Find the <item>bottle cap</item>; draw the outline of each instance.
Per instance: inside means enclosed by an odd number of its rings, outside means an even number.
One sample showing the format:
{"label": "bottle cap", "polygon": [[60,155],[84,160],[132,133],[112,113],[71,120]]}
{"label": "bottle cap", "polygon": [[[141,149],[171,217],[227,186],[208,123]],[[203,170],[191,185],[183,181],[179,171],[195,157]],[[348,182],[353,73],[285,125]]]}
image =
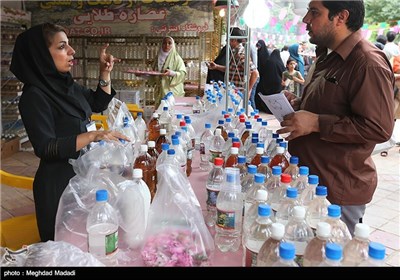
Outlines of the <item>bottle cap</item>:
{"label": "bottle cap", "polygon": [[247,170],[248,174],[255,174],[257,170],[257,166],[253,165],[248,165]]}
{"label": "bottle cap", "polygon": [[330,242],[326,244],[325,249],[326,254],[326,258],[333,260],[340,260],[342,257],[342,248],[339,244]]}
{"label": "bottle cap", "polygon": [[258,215],[261,216],[266,217],[270,216],[271,208],[268,204],[259,204],[258,209]]}
{"label": "bottle cap", "polygon": [[167,143],[163,143],[162,142],[161,147],[163,151],[167,151],[169,148],[169,144]]}
{"label": "bottle cap", "polygon": [[291,183],[291,181],[292,179],[290,174],[284,174],[286,173],[282,174],[281,175],[281,182],[284,183]]}
{"label": "bottle cap", "polygon": [[370,242],[369,245],[368,254],[371,258],[379,260],[383,260],[385,257],[385,247],[383,244],[375,242]]}
{"label": "bottle cap", "polygon": [[236,155],[238,154],[239,150],[237,147],[231,147],[230,152],[231,150],[231,154]]}
{"label": "bottle cap", "polygon": [[266,201],[268,197],[268,192],[265,190],[257,190],[255,200],[258,201]]}
{"label": "bottle cap", "polygon": [[331,225],[325,222],[318,222],[317,224],[316,235],[320,237],[327,238],[331,236]]}
{"label": "bottle cap", "polygon": [[246,157],[244,156],[238,156],[238,163],[241,164],[246,163]]}
{"label": "bottle cap", "polygon": [[261,156],[261,163],[264,163],[265,164],[270,162],[270,160],[269,156]]}
{"label": "bottle cap", "polygon": [[282,171],[282,170],[281,166],[273,166],[272,169],[272,175],[281,175]]}
{"label": "bottle cap", "polygon": [[166,135],[166,129],[160,129],[160,135]]}
{"label": "bottle cap", "polygon": [[254,178],[255,183],[259,183],[262,184],[266,181],[265,180],[266,175],[260,173],[256,173],[254,177]]}
{"label": "bottle cap", "polygon": [[313,184],[314,185],[319,183],[319,177],[316,175],[309,175],[308,178],[308,182],[309,184]]}
{"label": "bottle cap", "polygon": [[341,215],[341,207],[338,205],[333,204],[328,206],[328,216],[331,217],[340,217]]}
{"label": "bottle cap", "polygon": [[306,212],[304,207],[302,206],[294,206],[293,209],[293,217],[296,218],[300,219],[304,219],[305,215]]}
{"label": "bottle cap", "polygon": [[299,175],[302,175],[307,176],[309,173],[309,168],[306,166],[300,166],[299,169]]}
{"label": "bottle cap", "polygon": [[140,151],[143,152],[147,152],[148,150],[148,146],[146,144],[142,144],[140,147]]}
{"label": "bottle cap", "polygon": [[279,223],[273,223],[271,226],[271,237],[276,240],[281,240],[283,237],[285,233],[285,226],[283,224]]}
{"label": "bottle cap", "polygon": [[357,223],[355,226],[355,230],[354,235],[357,237],[364,239],[368,239],[370,234],[370,227],[366,224],[361,223]]}
{"label": "bottle cap", "polygon": [[289,198],[297,198],[298,194],[298,190],[296,188],[288,187],[286,191],[286,196]]}
{"label": "bottle cap", "polygon": [[317,186],[316,189],[316,195],[319,196],[326,196],[327,194],[327,187],[323,186]]}
{"label": "bottle cap", "polygon": [[103,189],[101,189],[96,191],[96,201],[107,201],[108,199],[108,194],[107,190]]}
{"label": "bottle cap", "polygon": [[168,155],[175,155],[175,150],[173,149],[169,149],[167,152]]}
{"label": "bottle cap", "polygon": [[264,148],[262,147],[257,147],[256,150],[256,154],[258,154],[259,155],[264,153]]}
{"label": "bottle cap", "polygon": [[295,255],[295,247],[292,243],[282,242],[279,247],[279,255],[282,259],[286,260],[290,260],[294,259]]}
{"label": "bottle cap", "polygon": [[225,161],[221,158],[218,157],[214,159],[214,165],[218,166],[222,166],[224,162]]}
{"label": "bottle cap", "polygon": [[147,143],[149,148],[154,148],[155,146],[155,141],[148,141],[148,143]]}

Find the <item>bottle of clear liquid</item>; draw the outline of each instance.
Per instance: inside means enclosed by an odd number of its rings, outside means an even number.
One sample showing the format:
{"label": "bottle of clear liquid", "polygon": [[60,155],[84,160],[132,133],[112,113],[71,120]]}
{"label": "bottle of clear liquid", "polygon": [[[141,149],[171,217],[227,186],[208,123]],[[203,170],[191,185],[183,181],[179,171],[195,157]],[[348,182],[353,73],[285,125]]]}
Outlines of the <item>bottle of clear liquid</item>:
{"label": "bottle of clear liquid", "polygon": [[271,266],[279,260],[279,246],[283,239],[285,231],[285,226],[279,223],[273,223],[271,226],[271,236],[264,243],[260,249],[257,258],[257,267],[264,267]]}
{"label": "bottle of clear liquid", "polygon": [[336,243],[327,243],[325,247],[325,258],[319,265],[319,266],[326,267],[340,267],[342,266],[341,262],[342,258],[342,252],[343,250],[341,245]]}
{"label": "bottle of clear liquid", "polygon": [[239,170],[236,168],[225,168],[225,179],[217,198],[217,219],[216,228],[215,243],[219,250],[223,252],[227,252],[230,251],[235,252],[239,249],[241,242],[242,223],[243,203],[239,174]]}
{"label": "bottle of clear liquid", "polygon": [[279,257],[278,261],[273,264],[272,266],[277,267],[298,267],[298,265],[295,261],[295,255],[296,249],[295,251],[295,246],[291,243],[282,242],[279,247]]}
{"label": "bottle of clear liquid", "polygon": [[211,130],[211,126],[210,122],[205,124],[205,129],[201,135],[200,140],[200,169],[203,171],[209,171],[212,167],[212,165],[209,159],[210,155],[209,150],[211,143],[211,139],[213,138],[213,134]]}
{"label": "bottle of clear liquid", "polygon": [[[296,156],[291,156],[289,160],[289,167],[286,169],[284,173],[292,176],[292,182],[296,182],[297,178],[299,175],[299,168],[298,164],[299,162],[299,158]],[[299,192],[298,192],[299,194],[301,193]]]}
{"label": "bottle of clear liquid", "polygon": [[168,107],[164,107],[162,112],[160,115],[159,121],[160,125],[160,129],[164,129],[166,130],[166,134],[169,135],[172,131],[172,118],[169,112]]}
{"label": "bottle of clear liquid", "polygon": [[156,162],[156,170],[158,166],[164,162],[167,157],[167,151],[169,150],[169,146],[171,146],[167,143],[162,143],[161,146],[162,147],[162,151],[159,155]]}
{"label": "bottle of clear liquid", "polygon": [[316,191],[316,187],[318,186],[319,181],[319,177],[316,175],[309,175],[308,178],[308,184],[305,190],[304,189],[300,196],[300,200],[302,205],[307,208],[312,200],[314,199]]}
{"label": "bottle of clear liquid", "polygon": [[[281,174],[280,179],[279,187],[274,191],[272,199],[270,200],[270,204],[272,208],[274,211],[278,211],[278,209],[283,200],[286,196],[287,192],[287,190],[290,186],[291,180],[291,176],[288,174]],[[297,198],[297,190],[296,192],[296,200]]]}
{"label": "bottle of clear liquid", "polygon": [[267,200],[268,194],[266,190],[258,190],[255,199],[255,203],[251,205],[247,211],[246,211],[244,216],[243,219],[243,229],[242,233],[243,239],[242,237],[243,241],[246,235],[247,235],[249,230],[251,226],[258,216],[258,206],[261,204],[266,204]]}
{"label": "bottle of clear liquid", "polygon": [[120,249],[128,248],[133,249],[138,248],[141,244],[143,240],[147,224],[147,219],[149,211],[151,199],[151,195],[147,185],[142,179],[143,174],[141,169],[133,169],[133,184],[128,184],[123,191],[118,194],[117,204],[120,220],[120,234],[119,239]]}
{"label": "bottle of clear liquid", "polygon": [[107,190],[104,189],[96,191],[96,203],[91,210],[86,221],[86,227],[88,234],[88,251],[106,265],[117,265],[117,259],[116,257],[118,249],[118,217],[115,209],[107,202],[108,198],[108,194]]}
{"label": "bottle of clear liquid", "polygon": [[260,249],[264,243],[271,235],[271,229],[272,221],[270,217],[271,215],[271,207],[267,204],[260,204],[258,207],[258,216],[251,226],[248,233],[245,238],[244,244],[245,248],[244,259],[244,263],[243,263],[245,267],[252,267],[256,266],[257,262],[257,257]]}
{"label": "bottle of clear liquid", "polygon": [[257,193],[259,190],[263,190],[267,191],[266,187],[265,186],[265,176],[264,174],[256,173],[254,176],[254,182],[250,188],[246,190],[245,197],[245,207],[244,214],[245,216],[247,212],[254,203],[256,203],[257,199]]}
{"label": "bottle of clear liquid", "polygon": [[293,215],[294,207],[296,206],[300,206],[299,199],[298,201],[297,189],[289,187],[286,190],[286,195],[280,202],[276,211],[275,217],[276,221],[285,225],[292,219]]}
{"label": "bottle of clear liquid", "polygon": [[[292,181],[292,187],[296,188],[298,192],[299,197],[308,186],[308,182],[309,168],[306,166],[300,166],[299,168],[298,175],[297,179],[294,181]],[[292,178],[293,180],[293,176],[292,174]]]}
{"label": "bottle of clear liquid", "polygon": [[218,195],[224,180],[223,158],[214,158],[214,165],[213,169],[209,173],[206,185],[207,195],[207,215],[205,218],[205,222],[207,226],[212,227],[215,225],[217,216],[216,204]]}
{"label": "bottle of clear liquid", "polygon": [[200,96],[196,96],[196,100],[193,105],[192,108],[193,114],[199,114],[203,112],[203,107]]}
{"label": "bottle of clear liquid", "polygon": [[327,195],[327,188],[324,186],[318,186],[317,185],[315,198],[313,199],[307,208],[306,219],[306,220],[310,226],[314,229],[315,229],[318,223],[326,218],[328,214],[328,207],[331,203],[326,199]]}
{"label": "bottle of clear liquid", "polygon": [[221,129],[217,128],[215,131],[214,136],[211,138],[209,151],[210,153],[210,162],[213,162],[216,157],[221,157],[222,159],[222,154],[223,148],[225,141],[223,137],[221,135]]}
{"label": "bottle of clear liquid", "polygon": [[238,168],[240,171],[240,176],[241,184],[243,187],[243,181],[245,177],[247,174],[247,170],[246,157],[244,156],[239,155],[238,158],[238,165],[235,167]]}
{"label": "bottle of clear liquid", "polygon": [[361,262],[359,266],[370,267],[381,267],[385,266],[385,247],[383,244],[376,242],[371,242],[369,243],[368,252],[368,257],[365,261]]}
{"label": "bottle of clear liquid", "polygon": [[268,193],[269,199],[268,197],[268,202],[271,206],[273,202],[274,204],[273,196],[274,198],[274,192],[276,191],[278,192],[279,191],[280,179],[282,171],[280,166],[276,166],[271,168],[272,172],[272,176],[267,180],[266,185],[266,186]]}
{"label": "bottle of clear liquid", "polygon": [[148,131],[147,130],[147,126],[142,116],[142,112],[138,112],[135,121],[135,125],[137,129],[140,141],[144,144],[147,140],[147,135]]}
{"label": "bottle of clear liquid", "polygon": [[309,242],[304,251],[303,266],[306,267],[318,266],[324,259],[325,255],[325,245],[330,242],[331,232],[331,227],[328,223],[322,222],[317,223],[316,236]]}
{"label": "bottle of clear liquid", "polygon": [[345,246],[343,250],[343,266],[357,266],[368,258],[368,250],[369,242],[370,228],[367,224],[359,223],[355,225],[355,230],[353,239],[348,242]]}
{"label": "bottle of clear liquid", "polygon": [[295,206],[293,209],[293,216],[291,220],[290,219],[285,228],[285,235],[284,237],[287,242],[291,242],[295,244],[296,250],[296,263],[302,266],[305,249],[308,244],[314,236],[314,234],[310,226],[306,223],[305,218],[305,208],[301,206]]}
{"label": "bottle of clear liquid", "polygon": [[262,157],[261,155],[261,163],[257,168],[257,172],[262,174],[266,175],[266,183],[268,180],[272,175],[272,171],[270,167],[269,166],[270,158],[267,156],[263,155]]}
{"label": "bottle of clear liquid", "polygon": [[340,244],[341,246],[345,246],[352,238],[352,237],[346,224],[340,219],[341,215],[341,207],[338,205],[333,204],[328,206],[328,214],[326,218],[322,221],[329,223],[331,225],[332,231],[332,242],[334,242]]}

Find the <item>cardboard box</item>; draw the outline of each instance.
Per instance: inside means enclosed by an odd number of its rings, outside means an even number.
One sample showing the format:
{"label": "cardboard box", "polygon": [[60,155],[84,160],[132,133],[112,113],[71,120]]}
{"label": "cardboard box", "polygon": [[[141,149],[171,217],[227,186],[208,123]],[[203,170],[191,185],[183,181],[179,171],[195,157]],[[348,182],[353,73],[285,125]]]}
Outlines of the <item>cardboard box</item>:
{"label": "cardboard box", "polygon": [[20,139],[21,138],[17,137],[10,140],[1,140],[1,159],[9,157],[15,153],[20,151]]}

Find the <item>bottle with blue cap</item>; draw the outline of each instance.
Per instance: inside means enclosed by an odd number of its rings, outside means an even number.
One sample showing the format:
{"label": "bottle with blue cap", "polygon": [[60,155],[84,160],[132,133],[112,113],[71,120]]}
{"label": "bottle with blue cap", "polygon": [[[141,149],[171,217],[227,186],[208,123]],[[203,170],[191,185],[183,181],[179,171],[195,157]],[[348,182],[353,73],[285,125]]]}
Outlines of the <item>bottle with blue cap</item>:
{"label": "bottle with blue cap", "polygon": [[343,249],[341,245],[333,242],[330,242],[325,245],[325,258],[319,265],[319,266],[328,267],[338,267],[343,266],[341,262],[343,253]]}
{"label": "bottle with blue cap", "polygon": [[316,188],[316,192],[315,197],[311,202],[307,208],[306,220],[310,226],[314,229],[316,229],[317,225],[320,221],[324,220],[328,214],[328,207],[330,203],[327,199],[327,187],[325,186],[317,186]]}
{"label": "bottle with blue cap", "polygon": [[116,211],[108,202],[108,193],[106,189],[96,190],[96,201],[87,218],[86,225],[88,236],[88,251],[106,265],[116,265],[117,261],[116,257],[118,250],[118,226],[119,228],[118,217]]}
{"label": "bottle with blue cap", "polygon": [[304,206],[307,208],[311,201],[314,199],[316,191],[316,187],[318,186],[319,182],[319,177],[316,175],[309,175],[308,178],[308,183],[306,189],[304,190],[303,191],[300,196],[300,200],[303,206]]}
{"label": "bottle with blue cap", "polygon": [[293,210],[295,206],[300,206],[300,204],[298,198],[297,189],[289,187],[286,190],[286,194],[277,207],[276,211],[275,216],[276,221],[281,223],[285,225],[292,219],[293,215]]}
{"label": "bottle with blue cap", "polygon": [[308,187],[308,182],[309,168],[306,166],[300,166],[299,169],[297,178],[293,180],[293,174],[292,177],[292,187],[296,188],[298,190],[298,194],[300,197],[304,190]]}
{"label": "bottle with blue cap", "polygon": [[241,191],[239,169],[235,168],[225,168],[225,180],[218,195],[216,204],[217,210],[217,217],[216,228],[215,243],[219,250],[223,252],[229,252],[227,251],[235,252],[239,249],[241,242],[242,225],[243,203],[243,199]]}
{"label": "bottle with blue cap", "polygon": [[257,264],[257,257],[260,249],[266,240],[270,237],[272,232],[271,228],[272,224],[271,215],[271,207],[267,204],[258,204],[258,216],[255,221],[251,225],[247,234],[245,234],[244,242],[245,254],[244,252],[243,265],[246,267],[255,267]]}
{"label": "bottle with blue cap", "polygon": [[340,244],[341,246],[345,246],[352,238],[352,237],[346,224],[340,219],[341,215],[341,207],[338,205],[333,204],[328,206],[328,213],[327,217],[322,221],[329,223],[331,225],[332,231],[332,242],[334,242]]}
{"label": "bottle with blue cap", "polygon": [[383,244],[376,242],[371,242],[369,243],[368,252],[368,257],[365,261],[361,262],[359,266],[374,267],[380,267],[385,266],[385,247]]}
{"label": "bottle with blue cap", "polygon": [[276,267],[298,267],[299,265],[294,261],[295,257],[295,251],[296,253],[295,246],[291,243],[285,242],[281,242],[279,248],[279,259],[271,266]]}
{"label": "bottle with blue cap", "polygon": [[256,198],[258,189],[259,190],[263,190],[267,191],[266,187],[265,186],[265,176],[264,174],[256,173],[254,176],[254,182],[250,188],[246,190],[245,197],[245,206],[244,215],[246,215],[246,213],[253,204],[256,203]]}

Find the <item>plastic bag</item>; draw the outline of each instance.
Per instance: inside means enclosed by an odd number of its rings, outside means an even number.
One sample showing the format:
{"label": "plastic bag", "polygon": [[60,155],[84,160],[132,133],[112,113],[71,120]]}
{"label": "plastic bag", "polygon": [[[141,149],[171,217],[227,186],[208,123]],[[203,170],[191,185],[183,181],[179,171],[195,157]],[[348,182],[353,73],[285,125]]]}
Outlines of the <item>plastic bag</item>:
{"label": "plastic bag", "polygon": [[142,258],[146,266],[206,266],[210,264],[210,260],[214,250],[214,242],[212,237],[205,224],[200,205],[186,176],[177,166],[165,163],[158,166],[158,179],[157,192],[150,207],[148,225],[145,236],[145,241],[141,251]]}
{"label": "plastic bag", "polygon": [[24,266],[27,267],[58,267],[87,266],[104,266],[104,264],[97,260],[93,255],[84,252],[74,245],[60,241],[57,242],[53,241],[48,241],[46,242],[36,243],[16,251],[8,250],[10,249],[1,247],[1,266],[8,267]]}

